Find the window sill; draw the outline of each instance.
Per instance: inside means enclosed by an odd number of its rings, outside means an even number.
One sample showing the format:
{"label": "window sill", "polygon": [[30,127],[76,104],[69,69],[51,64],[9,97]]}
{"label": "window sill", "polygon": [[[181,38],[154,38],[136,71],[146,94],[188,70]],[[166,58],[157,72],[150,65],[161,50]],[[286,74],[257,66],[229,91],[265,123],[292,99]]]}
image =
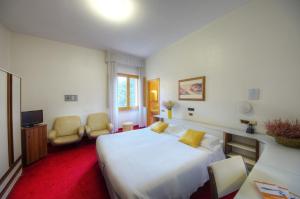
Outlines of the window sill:
{"label": "window sill", "polygon": [[121,107],[123,108],[119,108],[119,112],[127,111],[138,110],[138,107]]}

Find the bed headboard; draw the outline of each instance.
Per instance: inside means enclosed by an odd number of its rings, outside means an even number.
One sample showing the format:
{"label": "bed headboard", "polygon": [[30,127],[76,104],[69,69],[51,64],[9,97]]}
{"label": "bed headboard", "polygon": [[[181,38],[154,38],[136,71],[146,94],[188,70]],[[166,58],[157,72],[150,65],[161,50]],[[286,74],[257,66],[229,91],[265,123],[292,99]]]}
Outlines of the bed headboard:
{"label": "bed headboard", "polygon": [[213,135],[221,139],[222,141],[223,137],[223,130],[219,127],[215,127],[211,125],[206,124],[194,121],[190,121],[181,119],[171,119],[173,120],[166,119],[164,118],[165,121],[170,124],[174,124],[182,126],[186,128],[187,128],[204,131],[209,134]]}

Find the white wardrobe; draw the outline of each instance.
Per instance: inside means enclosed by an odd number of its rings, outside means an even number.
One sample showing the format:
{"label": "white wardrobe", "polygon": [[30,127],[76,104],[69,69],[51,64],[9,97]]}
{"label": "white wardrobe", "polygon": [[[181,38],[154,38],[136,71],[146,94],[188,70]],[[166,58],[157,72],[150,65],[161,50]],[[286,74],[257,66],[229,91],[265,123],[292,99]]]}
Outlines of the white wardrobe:
{"label": "white wardrobe", "polygon": [[22,157],[21,134],[21,78],[6,71],[0,68],[0,198],[5,198],[20,175],[21,174],[22,166],[21,155]]}

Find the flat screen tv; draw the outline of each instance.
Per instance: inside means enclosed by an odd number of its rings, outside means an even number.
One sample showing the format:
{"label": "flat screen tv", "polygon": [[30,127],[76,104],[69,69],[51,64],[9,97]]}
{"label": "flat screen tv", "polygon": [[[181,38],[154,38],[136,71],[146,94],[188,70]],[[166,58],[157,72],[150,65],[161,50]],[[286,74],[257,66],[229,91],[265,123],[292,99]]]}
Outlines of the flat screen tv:
{"label": "flat screen tv", "polygon": [[31,127],[37,124],[43,123],[43,110],[33,110],[35,111],[30,111],[22,112],[22,127]]}

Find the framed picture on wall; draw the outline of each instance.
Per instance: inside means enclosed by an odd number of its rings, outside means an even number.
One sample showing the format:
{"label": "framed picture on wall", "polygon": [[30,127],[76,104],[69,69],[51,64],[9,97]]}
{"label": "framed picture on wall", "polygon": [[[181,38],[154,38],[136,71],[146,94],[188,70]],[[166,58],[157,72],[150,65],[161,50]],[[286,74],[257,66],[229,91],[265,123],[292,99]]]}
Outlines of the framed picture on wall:
{"label": "framed picture on wall", "polygon": [[205,76],[201,76],[203,77],[197,77],[188,79],[180,80],[179,79],[178,88],[178,96],[179,100],[185,100],[200,101],[204,101],[205,99]]}

